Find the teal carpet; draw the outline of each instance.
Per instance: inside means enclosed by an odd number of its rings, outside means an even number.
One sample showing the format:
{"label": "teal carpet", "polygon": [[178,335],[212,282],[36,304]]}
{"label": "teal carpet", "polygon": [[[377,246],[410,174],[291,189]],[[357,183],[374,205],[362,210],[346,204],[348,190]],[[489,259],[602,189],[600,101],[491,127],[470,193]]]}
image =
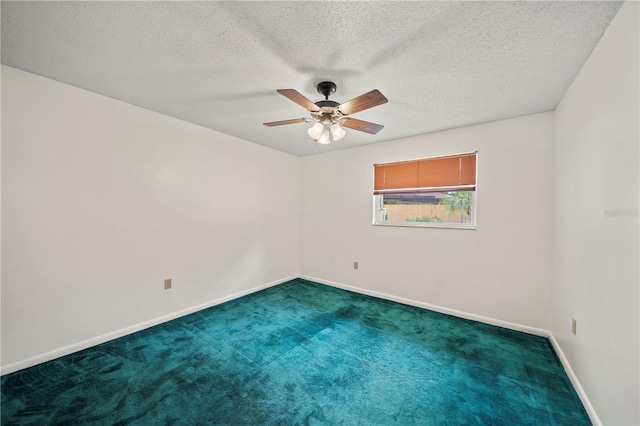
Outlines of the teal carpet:
{"label": "teal carpet", "polygon": [[353,293],[298,279],[249,295],[62,358],[1,377],[1,424],[190,425],[224,424],[229,425],[463,425],[476,424],[507,425],[590,425],[588,417],[547,339]]}

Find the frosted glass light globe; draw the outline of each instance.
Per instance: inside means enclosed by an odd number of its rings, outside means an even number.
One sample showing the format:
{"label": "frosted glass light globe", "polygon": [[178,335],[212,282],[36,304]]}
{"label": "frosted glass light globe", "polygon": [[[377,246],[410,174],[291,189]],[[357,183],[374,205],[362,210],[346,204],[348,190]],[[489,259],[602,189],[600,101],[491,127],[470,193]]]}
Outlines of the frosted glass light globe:
{"label": "frosted glass light globe", "polygon": [[346,131],[337,123],[336,123],[331,126],[331,133],[333,137],[333,141],[338,141],[344,137],[346,133]]}
{"label": "frosted glass light globe", "polygon": [[308,132],[309,136],[315,140],[319,139],[324,128],[324,127],[321,122],[316,122],[312,127],[308,129]]}

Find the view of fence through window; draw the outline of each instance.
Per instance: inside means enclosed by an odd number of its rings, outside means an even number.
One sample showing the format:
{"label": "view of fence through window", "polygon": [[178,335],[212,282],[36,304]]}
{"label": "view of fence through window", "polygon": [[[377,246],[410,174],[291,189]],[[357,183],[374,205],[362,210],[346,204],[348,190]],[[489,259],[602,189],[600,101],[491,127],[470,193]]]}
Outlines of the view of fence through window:
{"label": "view of fence through window", "polygon": [[450,191],[443,192],[408,194],[390,194],[378,195],[376,204],[378,208],[377,223],[420,224],[446,224],[467,226],[473,224],[473,213],[474,191]]}

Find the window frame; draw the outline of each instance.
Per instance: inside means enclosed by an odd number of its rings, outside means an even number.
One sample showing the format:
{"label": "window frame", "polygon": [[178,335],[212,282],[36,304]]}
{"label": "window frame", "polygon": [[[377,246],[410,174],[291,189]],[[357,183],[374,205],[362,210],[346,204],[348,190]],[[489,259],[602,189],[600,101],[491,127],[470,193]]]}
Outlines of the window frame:
{"label": "window frame", "polygon": [[[478,158],[479,156],[477,151],[470,151],[461,153],[428,157],[420,158],[413,160],[403,160],[397,162],[406,162],[426,160],[469,155],[475,155],[475,190],[469,192],[472,192],[471,223],[441,222],[390,222],[379,219],[379,213],[385,209],[382,205],[384,194],[374,194],[372,205],[373,209],[372,220],[372,226],[379,226],[422,228],[458,229],[473,230],[477,230],[477,214],[478,184],[477,180],[478,176]],[[445,190],[440,192],[463,192],[464,188],[457,191]],[[375,182],[375,166],[374,169],[374,177],[373,181]],[[380,163],[383,164],[393,164],[391,163]]]}

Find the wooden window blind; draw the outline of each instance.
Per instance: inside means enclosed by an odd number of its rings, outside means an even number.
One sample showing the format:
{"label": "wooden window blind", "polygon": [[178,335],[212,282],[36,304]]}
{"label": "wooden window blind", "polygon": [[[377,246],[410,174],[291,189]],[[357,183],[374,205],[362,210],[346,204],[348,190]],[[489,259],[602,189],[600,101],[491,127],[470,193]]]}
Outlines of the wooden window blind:
{"label": "wooden window blind", "polygon": [[422,193],[452,191],[475,191],[476,185],[476,153],[467,153],[443,157],[438,157],[407,161],[374,165],[375,176],[374,183],[374,194],[403,193]]}

